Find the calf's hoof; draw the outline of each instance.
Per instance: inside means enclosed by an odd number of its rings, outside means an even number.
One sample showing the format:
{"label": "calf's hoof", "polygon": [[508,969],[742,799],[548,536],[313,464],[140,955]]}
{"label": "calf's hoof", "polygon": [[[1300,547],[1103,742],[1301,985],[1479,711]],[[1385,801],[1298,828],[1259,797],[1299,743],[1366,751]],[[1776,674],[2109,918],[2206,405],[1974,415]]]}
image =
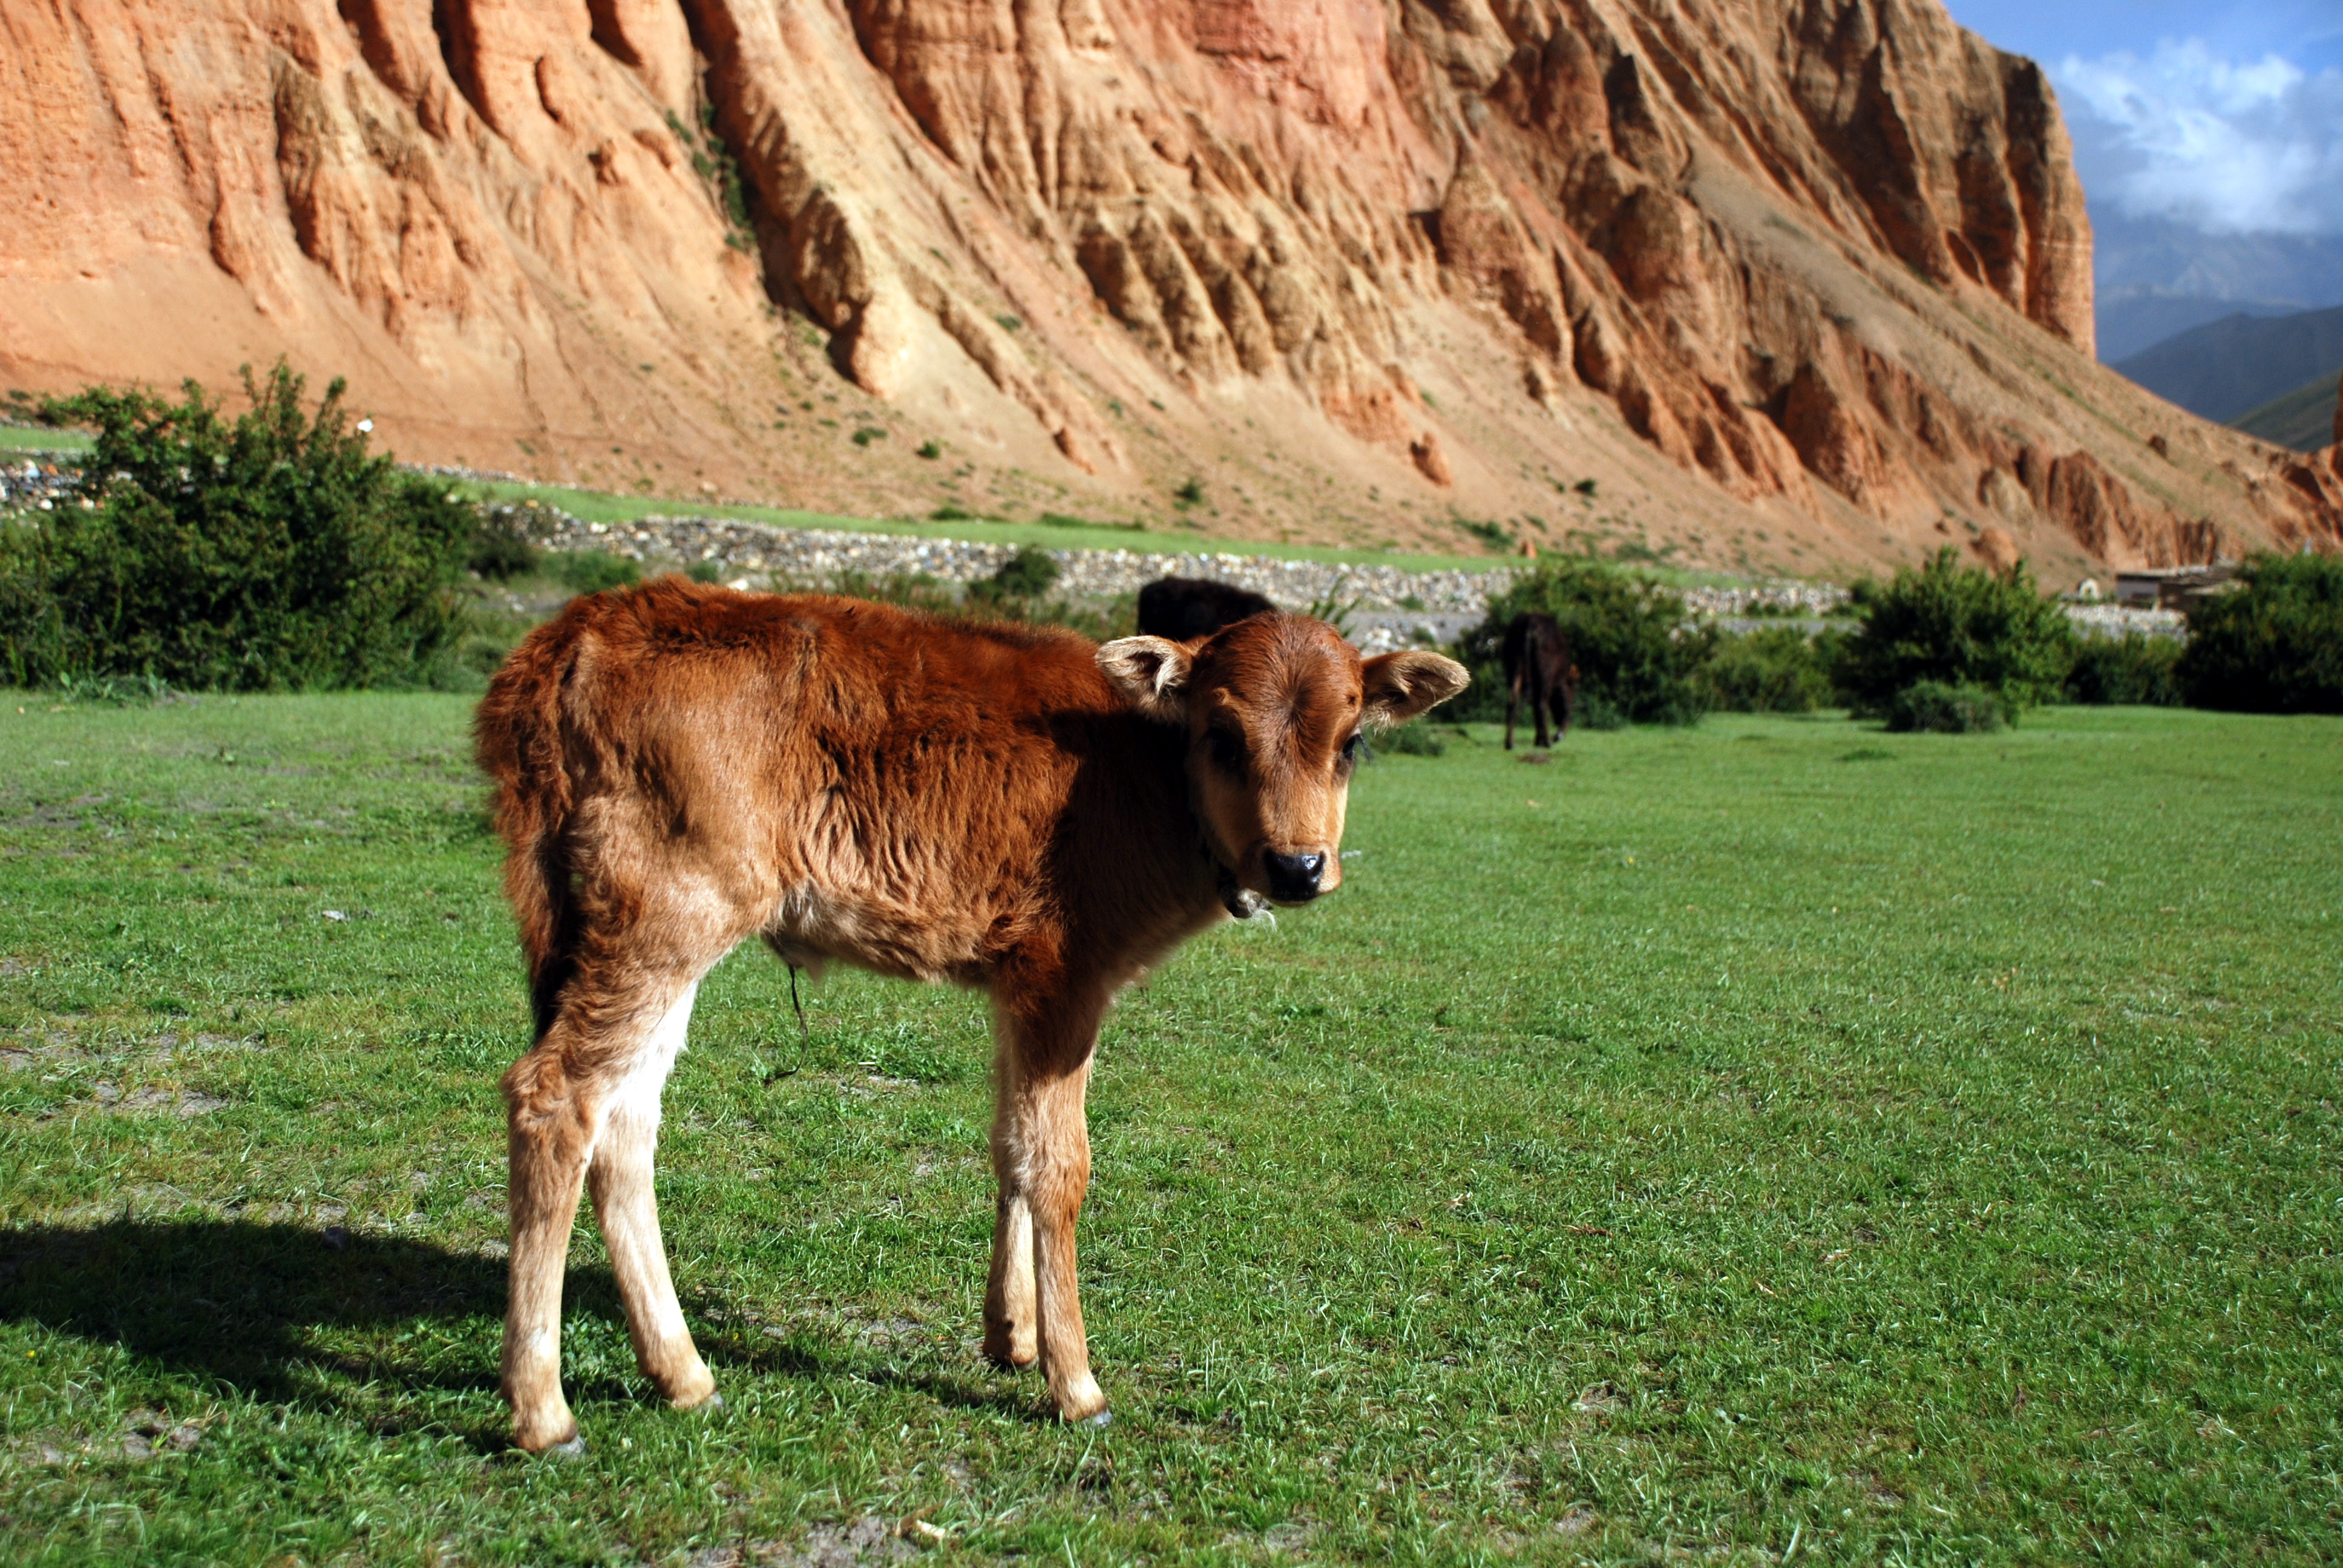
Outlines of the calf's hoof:
{"label": "calf's hoof", "polygon": [[535,1457],[545,1460],[560,1461],[582,1459],[588,1451],[581,1434],[574,1434],[566,1441],[551,1444],[535,1452]]}
{"label": "calf's hoof", "polygon": [[516,1422],[513,1440],[517,1447],[528,1453],[574,1456],[584,1453],[585,1448],[578,1425],[568,1411],[564,1409],[557,1421],[541,1422]]}
{"label": "calf's hoof", "polygon": [[1092,1377],[1086,1375],[1054,1393],[1061,1418],[1069,1424],[1104,1426],[1111,1423],[1111,1417],[1107,1400]]}
{"label": "calf's hoof", "polygon": [[667,1393],[669,1408],[676,1411],[719,1410],[723,1409],[723,1402],[711,1376],[703,1367],[686,1376],[679,1379],[661,1391]]}
{"label": "calf's hoof", "polygon": [[994,1365],[1004,1370],[1020,1370],[1031,1366],[1038,1359],[1038,1342],[1029,1337],[1021,1342],[1009,1331],[987,1331],[982,1347],[982,1355]]}

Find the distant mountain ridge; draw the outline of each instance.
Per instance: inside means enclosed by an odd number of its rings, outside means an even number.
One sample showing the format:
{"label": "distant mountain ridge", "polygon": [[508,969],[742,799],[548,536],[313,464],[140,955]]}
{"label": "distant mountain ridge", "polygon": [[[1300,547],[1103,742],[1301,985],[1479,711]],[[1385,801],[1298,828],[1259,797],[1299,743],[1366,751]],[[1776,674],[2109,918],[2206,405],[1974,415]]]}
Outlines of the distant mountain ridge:
{"label": "distant mountain ridge", "polygon": [[2315,451],[2338,441],[2338,398],[2343,398],[2343,388],[2338,388],[2339,374],[2324,374],[2232,421],[2233,427],[2273,443],[2303,452]]}
{"label": "distant mountain ridge", "polygon": [[2343,305],[2343,236],[2209,234],[2167,219],[2136,217],[2115,211],[2093,210],[2097,357],[2112,366],[2191,327],[2241,311],[2250,316],[2277,316]]}
{"label": "distant mountain ridge", "polygon": [[2343,306],[2271,317],[2256,317],[2240,312],[2181,333],[2114,365],[2113,368],[2142,387],[2197,415],[2227,424],[2321,376],[2331,379],[2343,366]]}
{"label": "distant mountain ridge", "polygon": [[2239,314],[2259,318],[2294,315],[2313,307],[2312,301],[2244,299],[2192,294],[2153,292],[2099,301],[2096,312],[2100,361],[2111,367],[2145,352],[2189,329]]}

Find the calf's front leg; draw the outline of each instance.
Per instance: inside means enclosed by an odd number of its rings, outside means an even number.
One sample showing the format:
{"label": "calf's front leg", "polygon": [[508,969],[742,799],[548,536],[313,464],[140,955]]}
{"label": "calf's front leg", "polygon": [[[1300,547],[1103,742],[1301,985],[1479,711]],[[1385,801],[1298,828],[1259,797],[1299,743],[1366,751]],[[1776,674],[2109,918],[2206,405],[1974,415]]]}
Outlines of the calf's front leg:
{"label": "calf's front leg", "polygon": [[983,1353],[999,1366],[1021,1368],[1031,1365],[1038,1357],[1033,1238],[1031,1208],[1014,1175],[1006,1117],[997,1118],[993,1140],[994,1168],[998,1190],[994,1239],[985,1302]]}
{"label": "calf's front leg", "polygon": [[1094,1002],[1068,1009],[1001,1008],[993,1140],[996,1171],[1001,1186],[992,1262],[986,1300],[986,1352],[1012,1366],[1040,1359],[1052,1402],[1064,1420],[1104,1424],[1110,1418],[1107,1402],[1091,1371],[1079,1293],[1076,1228],[1091,1167],[1083,1101],[1101,1006]]}

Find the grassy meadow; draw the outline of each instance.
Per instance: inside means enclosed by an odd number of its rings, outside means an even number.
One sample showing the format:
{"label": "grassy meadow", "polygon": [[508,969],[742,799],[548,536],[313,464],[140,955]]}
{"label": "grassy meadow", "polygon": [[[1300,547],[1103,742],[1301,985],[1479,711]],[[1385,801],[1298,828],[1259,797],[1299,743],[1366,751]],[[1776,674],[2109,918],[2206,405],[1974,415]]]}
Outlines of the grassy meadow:
{"label": "grassy meadow", "polygon": [[1385,756],[1355,783],[1347,886],[1322,906],[1201,939],[1109,1018],[1092,1100],[1097,1171],[1082,1237],[1093,1359],[1118,1420],[1101,1432],[1045,1420],[1039,1377],[992,1372],[976,1354],[990,1213],[980,1000],[845,973],[808,996],[811,1041],[800,1045],[779,966],[744,950],[711,975],[669,1092],[659,1188],[679,1288],[728,1408],[678,1415],[644,1398],[589,1216],[573,1250],[565,1372],[591,1452],[566,1464],[509,1452],[496,1384],[504,1225],[498,1072],[527,1043],[523,992],[458,697],[226,698],[111,709],[19,693],[0,705],[0,1559],[12,1563],[686,1563],[961,1562],[2195,1563],[2331,1560],[2343,1542],[2343,722],[2126,709],[2049,710],[1996,737],[1893,737],[1842,720],[1715,717],[1695,729],[1581,733],[1533,766],[1478,726],[1439,756]]}

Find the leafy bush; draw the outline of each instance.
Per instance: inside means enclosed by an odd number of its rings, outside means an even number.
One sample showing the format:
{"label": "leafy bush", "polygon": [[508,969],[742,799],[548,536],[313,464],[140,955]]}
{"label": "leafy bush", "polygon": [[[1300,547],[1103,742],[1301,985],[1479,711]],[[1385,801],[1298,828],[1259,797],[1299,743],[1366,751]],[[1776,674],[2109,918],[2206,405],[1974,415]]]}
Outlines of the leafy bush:
{"label": "leafy bush", "polygon": [[958,612],[959,602],[950,584],[928,573],[893,572],[880,578],[850,570],[839,573],[826,583],[817,580],[803,586],[803,591],[822,592],[886,603],[930,614],[949,615]]}
{"label": "leafy bush", "polygon": [[1613,731],[1625,729],[1630,721],[1626,712],[1600,694],[1582,691],[1573,709],[1572,722],[1575,729],[1596,731]]}
{"label": "leafy bush", "polygon": [[1581,677],[1575,724],[1602,729],[1624,722],[1694,722],[1706,705],[1706,691],[1697,676],[1717,640],[1713,628],[1687,628],[1683,598],[1654,581],[1585,558],[1544,559],[1490,603],[1487,618],[1460,641],[1460,656],[1474,675],[1458,719],[1500,717],[1506,700],[1500,653],[1504,628],[1516,614],[1531,610],[1552,615],[1568,637]]}
{"label": "leafy bush", "polygon": [[2177,639],[2131,633],[2117,637],[2088,637],[2079,639],[2066,681],[2066,700],[2080,704],[2177,705],[2182,699],[2174,670],[2183,650]]}
{"label": "leafy bush", "polygon": [[303,412],[304,380],[280,361],[263,382],[242,373],[253,407],[230,424],[192,379],[181,401],[96,387],[40,405],[45,421],[96,427],[97,438],[78,488],[80,503],[10,529],[0,551],[0,678],[25,685],[106,677],[146,677],[186,689],[260,689],[404,684],[430,678],[463,628],[457,583],[476,541],[478,513],[434,482],[398,473],[387,457],[368,457],[366,433],[350,427],[337,378],[311,418]]}
{"label": "leafy bush", "polygon": [[1814,639],[1794,627],[1767,627],[1744,635],[1722,637],[1699,675],[1713,708],[1728,711],[1806,713],[1831,704],[1835,697],[1829,672]]}
{"label": "leafy bush", "polygon": [[1948,545],[1916,572],[1906,568],[1885,585],[1868,579],[1855,584],[1851,598],[1861,625],[1836,650],[1834,680],[1857,714],[1885,715],[1899,694],[1919,681],[1984,687],[2000,702],[2005,719],[2062,692],[2076,638],[2060,607],[2041,596],[2022,562],[2005,576],[1962,565],[1956,550]]}
{"label": "leafy bush", "polygon": [[1352,635],[1353,618],[1362,603],[1361,596],[1343,597],[1343,590],[1350,585],[1348,573],[1342,575],[1323,594],[1317,597],[1302,613],[1310,618],[1325,622],[1347,638]]}
{"label": "leafy bush", "polygon": [[1895,694],[1885,709],[1885,728],[1892,731],[1952,733],[1989,732],[2002,729],[2006,721],[2006,704],[1998,692],[1976,683],[1948,683],[1926,679],[1916,681]]}
{"label": "leafy bush", "polygon": [[1446,743],[1439,734],[1435,733],[1427,720],[1419,719],[1389,729],[1373,739],[1375,752],[1437,757],[1443,754]]}
{"label": "leafy bush", "polygon": [[715,558],[704,558],[690,563],[686,568],[685,576],[693,582],[702,584],[712,584],[721,580],[725,563]]}
{"label": "leafy bush", "polygon": [[498,508],[483,514],[475,535],[468,562],[469,570],[487,579],[504,582],[536,571],[541,564],[540,553],[531,542],[516,512],[510,508]]}
{"label": "leafy bush", "polygon": [[640,564],[629,558],[601,550],[558,551],[553,557],[552,576],[577,594],[584,595],[634,584],[640,580]]}
{"label": "leafy bush", "polygon": [[970,598],[992,605],[1008,598],[1033,598],[1044,594],[1056,582],[1060,570],[1057,562],[1045,551],[1031,546],[1022,547],[988,578],[970,586]]}
{"label": "leafy bush", "polygon": [[2245,711],[2343,713],[2343,557],[2302,555],[2285,557],[2266,554],[2250,558],[2240,569],[2237,588],[2204,598],[2189,613],[2190,639],[2175,672],[2190,704]]}

